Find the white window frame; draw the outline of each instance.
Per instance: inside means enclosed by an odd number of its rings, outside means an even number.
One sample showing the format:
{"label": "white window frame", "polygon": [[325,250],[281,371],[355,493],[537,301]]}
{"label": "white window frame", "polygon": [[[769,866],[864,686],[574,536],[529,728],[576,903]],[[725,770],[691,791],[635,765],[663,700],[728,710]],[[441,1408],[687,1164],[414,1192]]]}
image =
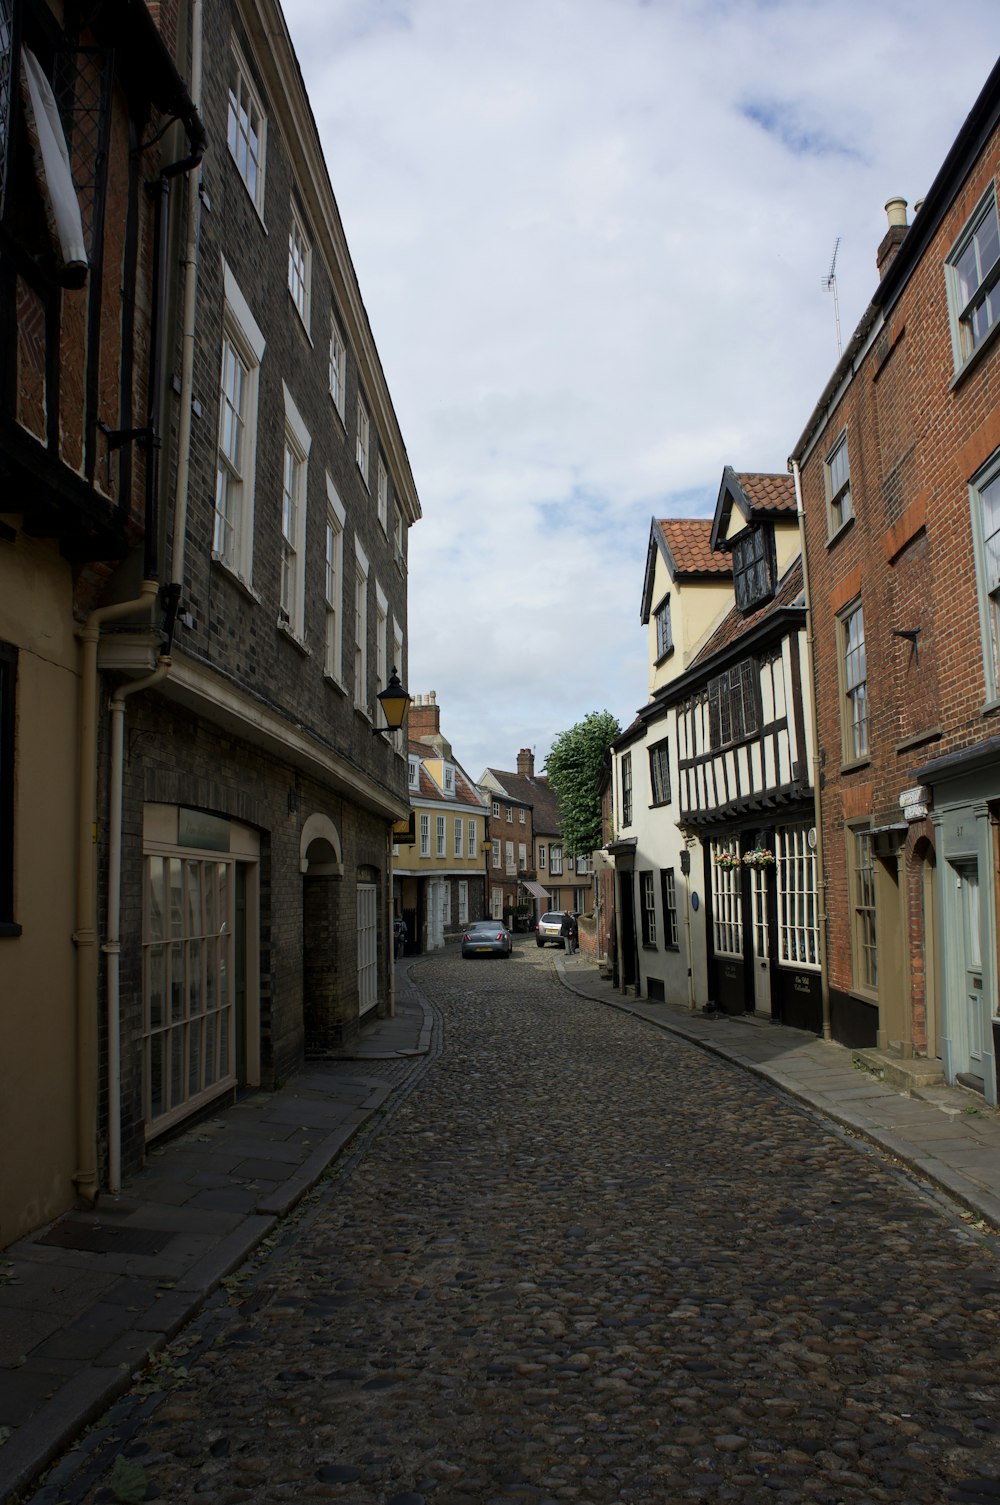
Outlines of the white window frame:
{"label": "white window frame", "polygon": [[430,818],[429,814],[421,813],[419,818],[420,826],[420,853],[421,857],[429,857],[430,853]]}
{"label": "white window frame", "polygon": [[324,650],[324,673],[343,688],[343,597],[344,593],[343,548],[346,525],[346,512],[328,472],[326,476],[327,499],[324,556],[325,645]]}
{"label": "white window frame", "polygon": [[435,828],[436,842],[436,856],[443,859],[446,855],[446,818],[442,815],[436,815],[435,820],[436,824]]}
{"label": "white window frame", "polygon": [[[961,370],[993,334],[1000,320],[1000,221],[998,215],[996,187],[994,181],[980,200],[946,258],[945,270],[955,371]],[[997,254],[987,267],[982,264],[982,250],[992,242],[997,248]],[[966,274],[971,271],[975,277],[974,286]],[[989,224],[989,233],[982,234]]]}
{"label": "white window frame", "polygon": [[504,845],[505,867],[505,871],[508,876],[513,876],[516,871],[514,863],[514,845],[513,841],[505,841]]}
{"label": "white window frame", "polygon": [[718,859],[722,854],[739,856],[738,842],[734,839],[710,843],[710,857],[713,903],[713,949],[716,956],[743,957],[743,926],[741,880],[743,868],[719,866]]}
{"label": "white window frame", "polygon": [[[242,51],[233,40],[231,44],[230,66],[233,70],[228,91],[227,120],[227,143],[230,155],[259,216],[263,219],[267,123],[266,115]],[[257,128],[255,133],[253,118],[255,112]]]}
{"label": "white window frame", "polygon": [[469,916],[468,891],[469,887],[468,880],[459,880],[457,885],[458,895],[458,910],[457,921],[459,926],[463,927],[467,925]]}
{"label": "white window frame", "polygon": [[874,1000],[878,993],[878,957],[874,838],[869,824],[846,826],[848,877],[853,984],[855,991]]}
{"label": "white window frame", "polygon": [[302,218],[293,203],[290,212],[288,265],[288,291],[306,332],[310,329],[312,249],[310,240],[303,227]]}
{"label": "white window frame", "polygon": [[491,842],[492,869],[499,870],[501,866],[501,845],[499,840],[494,839]]}
{"label": "white window frame", "polygon": [[[248,587],[252,581],[259,374],[266,346],[266,341],[230,268],[223,258],[223,347],[220,362],[220,402],[217,437],[217,472],[212,557]],[[244,373],[241,416],[242,438],[238,456],[226,455],[224,439],[225,411],[225,364],[227,343],[240,360]]]}
{"label": "white window frame", "polygon": [[420,759],[414,755],[410,755],[408,761],[408,787],[410,791],[418,791],[420,783]]}
{"label": "white window frame", "polygon": [[976,567],[984,673],[987,707],[1000,700],[1000,451],[996,451],[970,484],[969,491]]}
{"label": "white window frame", "polygon": [[368,593],[370,566],[363,548],[355,537],[354,606],[354,707],[368,715],[368,647],[367,640],[368,618]]}
{"label": "white window frame", "polygon": [[838,663],[841,686],[843,754],[845,762],[849,764],[867,759],[870,755],[870,715],[865,643],[864,613],[861,601],[856,599],[840,613],[837,620],[838,638]]}
{"label": "white window frame", "polygon": [[500,802],[497,800],[492,800],[492,814],[493,818],[498,819],[500,818],[501,812]]}
{"label": "white window frame", "polygon": [[388,601],[376,578],[375,583],[376,611],[376,693],[380,692],[388,683],[389,622]]}
{"label": "white window frame", "polygon": [[814,829],[804,825],[777,829],[775,835],[777,879],[778,959],[780,964],[814,970],[819,970],[819,942],[817,878]]}
{"label": "white window frame", "polygon": [[640,910],[642,945],[653,949],[657,948],[657,935],[655,877],[653,870],[643,870],[639,872]]}
{"label": "white window frame", "polygon": [[[281,567],[279,627],[288,632],[300,643],[304,643],[305,579],[305,550],[308,485],[308,465],[311,446],[311,437],[284,381],[285,428],[280,529],[282,539],[281,554]],[[289,458],[294,462],[294,493],[288,492]]]}
{"label": "white window frame", "polygon": [[679,936],[675,871],[673,867],[661,870],[661,890],[664,918],[664,949],[679,950]]}
{"label": "white window frame", "polygon": [[473,859],[477,857],[478,835],[476,820],[471,818],[467,820],[466,841],[466,854],[469,859]]}
{"label": "white window frame", "polygon": [[850,461],[847,432],[843,431],[830,451],[824,464],[824,479],[827,501],[828,533],[831,538],[842,529],[854,516],[850,470]]}
{"label": "white window frame", "polygon": [[518,859],[518,872],[526,871],[527,866],[526,843],[518,843],[517,849]]}
{"label": "white window frame", "polygon": [[369,473],[370,457],[370,417],[366,406],[359,394],[357,405],[357,417],[355,457],[357,466],[362,476],[365,486],[370,489]]}
{"label": "white window frame", "polygon": [[519,822],[522,825],[526,824],[526,814],[524,808],[520,807],[518,812],[518,816]]}
{"label": "white window frame", "polygon": [[550,844],[549,855],[549,870],[550,876],[561,876],[563,872],[563,847],[558,844]]}
{"label": "white window frame", "polygon": [[389,481],[387,468],[381,454],[378,454],[376,467],[377,481],[376,493],[377,499],[377,513],[379,524],[388,538],[388,519]]}
{"label": "white window frame", "polygon": [[347,347],[335,314],[331,314],[331,329],[329,345],[329,360],[328,375],[330,396],[341,419],[345,421],[346,405],[346,379]]}
{"label": "white window frame", "polygon": [[547,852],[545,844],[539,844],[538,849],[538,867],[540,871],[546,870],[546,866]]}
{"label": "white window frame", "polygon": [[463,856],[464,844],[463,821],[461,817],[455,817],[453,824],[453,850],[455,859],[461,859]]}
{"label": "white window frame", "polygon": [[405,529],[403,515],[398,505],[394,505],[393,542],[393,550],[394,560],[401,573],[405,568]]}

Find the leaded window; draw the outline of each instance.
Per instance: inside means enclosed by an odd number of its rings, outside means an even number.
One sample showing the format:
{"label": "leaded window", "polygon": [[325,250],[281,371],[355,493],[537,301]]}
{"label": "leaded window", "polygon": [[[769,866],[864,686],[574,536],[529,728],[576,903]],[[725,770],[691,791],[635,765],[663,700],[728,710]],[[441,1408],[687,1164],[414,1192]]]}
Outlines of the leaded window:
{"label": "leaded window", "polygon": [[650,775],[653,803],[658,805],[668,803],[671,798],[669,751],[669,743],[665,740],[650,748],[649,753]]}
{"label": "leaded window", "polygon": [[764,526],[757,526],[752,528],[735,541],[732,547],[732,559],[735,596],[738,607],[742,610],[753,608],[770,597],[773,587],[773,551],[771,528]]}
{"label": "leaded window", "polygon": [[806,967],[819,966],[819,943],[815,832],[804,826],[777,830],[776,838],[778,927],[779,959],[782,964]]}
{"label": "leaded window", "polygon": [[754,660],[746,659],[710,680],[708,686],[710,739],[712,748],[719,748],[753,735],[759,728],[758,695],[759,690],[757,669]]}

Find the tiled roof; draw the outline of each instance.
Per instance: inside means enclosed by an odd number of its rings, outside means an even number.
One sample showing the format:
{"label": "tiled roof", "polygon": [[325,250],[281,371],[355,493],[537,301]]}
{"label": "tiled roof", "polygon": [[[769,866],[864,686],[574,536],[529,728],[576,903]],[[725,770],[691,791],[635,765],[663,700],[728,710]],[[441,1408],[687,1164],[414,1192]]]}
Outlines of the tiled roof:
{"label": "tiled roof", "polygon": [[455,795],[444,795],[424,765],[424,759],[437,756],[427,744],[410,741],[408,745],[410,754],[420,758],[419,779],[419,790],[410,790],[411,799],[435,802],[445,805],[464,804],[473,805],[482,804],[482,798],[472,780],[454,759],[448,760],[455,769]]}
{"label": "tiled roof", "polygon": [[738,481],[751,505],[754,512],[796,512],[796,501],[793,476],[782,473],[736,473]]}
{"label": "tiled roof", "polygon": [[677,574],[708,574],[726,576],[731,574],[731,562],[728,555],[712,550],[710,541],[713,527],[712,519],[660,519],[658,524],[674,564]]}
{"label": "tiled roof", "polygon": [[735,605],[727,615],[692,662],[692,668],[710,658],[722,649],[734,643],[752,627],[778,611],[794,605],[803,590],[801,559],[796,559],[779,583],[776,594],[757,611],[745,616]]}

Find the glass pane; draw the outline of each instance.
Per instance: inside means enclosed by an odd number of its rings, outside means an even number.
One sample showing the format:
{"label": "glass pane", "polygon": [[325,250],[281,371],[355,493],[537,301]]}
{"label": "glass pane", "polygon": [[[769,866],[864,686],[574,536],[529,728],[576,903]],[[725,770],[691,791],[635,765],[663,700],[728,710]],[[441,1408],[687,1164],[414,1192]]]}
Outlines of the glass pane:
{"label": "glass pane", "polygon": [[219,1076],[216,1058],[217,1044],[217,1020],[215,1014],[209,1013],[205,1018],[204,1079],[205,1086],[210,1085],[217,1081]]}
{"label": "glass pane", "polygon": [[149,948],[147,964],[148,974],[148,1028],[155,1030],[162,1026],[165,1017],[166,969],[165,949],[162,943]]}
{"label": "glass pane", "polygon": [[170,896],[170,935],[175,938],[183,937],[184,929],[183,907],[182,903],[183,891],[183,881],[182,864],[179,859],[167,859],[167,865],[169,872]]}
{"label": "glass pane", "polygon": [[184,946],[182,941],[174,941],[170,947],[170,1016],[172,1021],[178,1021],[183,1019],[185,1012]]}
{"label": "glass pane", "polygon": [[170,1080],[167,1106],[171,1107],[183,1101],[184,1097],[184,1037],[187,1031],[183,1026],[173,1029],[170,1033]]}
{"label": "glass pane", "polygon": [[986,278],[1000,254],[1000,237],[998,233],[997,215],[994,204],[988,211],[976,234],[979,257],[979,270],[980,282]]}
{"label": "glass pane", "polygon": [[152,942],[162,941],[165,935],[164,916],[164,866],[163,859],[153,856],[149,859],[148,874],[148,939]]}
{"label": "glass pane", "polygon": [[203,982],[202,969],[204,944],[201,939],[194,939],[189,943],[187,952],[189,1016],[193,1018],[203,1013]]}
{"label": "glass pane", "polygon": [[150,1107],[149,1116],[152,1121],[163,1114],[165,1106],[164,1099],[163,1066],[164,1035],[155,1033],[149,1041],[150,1061]]}
{"label": "glass pane", "polygon": [[193,1096],[201,1091],[202,1083],[201,1067],[202,1059],[202,1022],[199,1020],[190,1027],[188,1034],[188,1073],[187,1090],[188,1096]]}

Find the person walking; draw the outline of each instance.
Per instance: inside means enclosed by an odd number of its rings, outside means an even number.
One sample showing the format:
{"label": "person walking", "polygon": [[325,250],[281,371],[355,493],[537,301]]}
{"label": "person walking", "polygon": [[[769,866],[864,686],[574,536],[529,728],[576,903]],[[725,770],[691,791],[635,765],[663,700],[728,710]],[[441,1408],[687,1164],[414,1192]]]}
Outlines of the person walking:
{"label": "person walking", "polygon": [[566,955],[575,954],[577,938],[577,923],[572,913],[566,912],[559,931],[563,940]]}
{"label": "person walking", "polygon": [[394,935],[394,957],[397,961],[403,954],[408,933],[408,928],[402,916],[397,916],[394,921],[393,931]]}

